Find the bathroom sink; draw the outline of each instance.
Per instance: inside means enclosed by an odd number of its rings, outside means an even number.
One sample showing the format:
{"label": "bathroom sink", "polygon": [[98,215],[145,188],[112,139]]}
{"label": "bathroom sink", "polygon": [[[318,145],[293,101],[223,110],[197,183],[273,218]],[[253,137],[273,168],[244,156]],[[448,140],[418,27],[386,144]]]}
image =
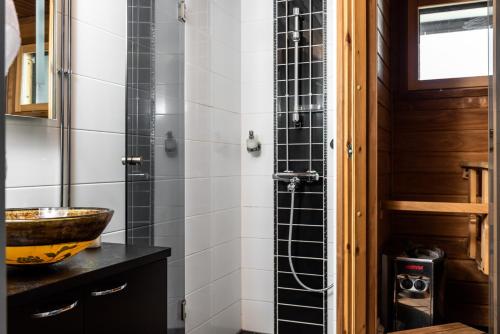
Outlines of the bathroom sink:
{"label": "bathroom sink", "polygon": [[103,231],[113,216],[114,210],[100,208],[26,208],[22,209],[9,209],[5,210],[6,232],[6,264],[11,265],[35,265],[56,263],[75,255],[89,246]]}

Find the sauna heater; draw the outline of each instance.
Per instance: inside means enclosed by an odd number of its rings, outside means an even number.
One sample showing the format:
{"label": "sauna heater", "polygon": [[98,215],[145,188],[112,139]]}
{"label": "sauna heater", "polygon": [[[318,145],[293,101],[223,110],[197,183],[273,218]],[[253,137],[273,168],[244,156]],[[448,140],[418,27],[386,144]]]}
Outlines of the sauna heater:
{"label": "sauna heater", "polygon": [[442,319],[442,309],[444,294],[444,252],[436,248],[431,249],[425,248],[414,248],[395,256],[385,255],[382,261],[384,273],[382,283],[385,277],[385,289],[386,297],[382,301],[382,315],[386,317],[385,324],[386,330],[396,331],[424,327],[439,324]]}

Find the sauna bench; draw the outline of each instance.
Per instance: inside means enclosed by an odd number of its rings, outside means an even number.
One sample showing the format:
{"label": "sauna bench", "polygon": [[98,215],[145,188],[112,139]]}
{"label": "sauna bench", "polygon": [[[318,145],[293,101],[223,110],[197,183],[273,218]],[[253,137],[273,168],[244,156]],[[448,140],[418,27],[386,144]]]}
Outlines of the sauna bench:
{"label": "sauna bench", "polygon": [[51,265],[34,267],[7,267],[8,334],[38,333],[43,334],[55,333],[92,334],[108,333],[135,334],[139,333],[150,334],[167,333],[167,259],[171,254],[171,248],[131,246],[117,244],[103,243],[101,248],[86,250],[63,262]]}
{"label": "sauna bench", "polygon": [[448,324],[442,325],[437,326],[415,329],[393,332],[391,333],[406,334],[453,334],[451,333],[460,334],[479,334],[484,332],[472,328],[460,323],[452,323]]}
{"label": "sauna bench", "polygon": [[465,214],[463,213],[486,215],[488,214],[488,203],[464,203],[442,202],[429,202],[407,201],[402,201],[388,200],[383,202],[382,208],[388,210],[399,211],[427,212],[457,214]]}

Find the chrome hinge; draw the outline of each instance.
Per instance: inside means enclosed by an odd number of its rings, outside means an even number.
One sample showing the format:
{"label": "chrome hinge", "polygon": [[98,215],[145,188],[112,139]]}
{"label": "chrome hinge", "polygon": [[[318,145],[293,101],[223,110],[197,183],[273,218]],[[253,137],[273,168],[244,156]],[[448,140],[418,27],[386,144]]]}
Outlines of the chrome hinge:
{"label": "chrome hinge", "polygon": [[351,143],[348,143],[346,147],[348,158],[351,159],[353,154],[353,150],[352,145]]}
{"label": "chrome hinge", "polygon": [[181,320],[185,321],[187,317],[186,301],[185,299],[181,301]]}
{"label": "chrome hinge", "polygon": [[186,22],[186,4],[185,0],[178,0],[178,21],[184,23]]}

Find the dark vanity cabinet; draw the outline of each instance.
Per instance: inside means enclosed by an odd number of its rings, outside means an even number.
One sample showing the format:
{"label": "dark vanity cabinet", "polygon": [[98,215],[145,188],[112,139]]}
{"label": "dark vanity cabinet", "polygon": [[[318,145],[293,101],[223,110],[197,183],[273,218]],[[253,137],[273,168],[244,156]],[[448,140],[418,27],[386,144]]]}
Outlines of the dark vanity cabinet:
{"label": "dark vanity cabinet", "polygon": [[131,333],[158,334],[167,332],[167,258],[170,254],[170,249],[160,248],[139,248],[131,246],[104,244],[100,250],[88,250],[69,260],[56,266],[43,268],[19,268],[9,269],[8,334],[43,333],[69,333],[73,334],[86,333]]}

